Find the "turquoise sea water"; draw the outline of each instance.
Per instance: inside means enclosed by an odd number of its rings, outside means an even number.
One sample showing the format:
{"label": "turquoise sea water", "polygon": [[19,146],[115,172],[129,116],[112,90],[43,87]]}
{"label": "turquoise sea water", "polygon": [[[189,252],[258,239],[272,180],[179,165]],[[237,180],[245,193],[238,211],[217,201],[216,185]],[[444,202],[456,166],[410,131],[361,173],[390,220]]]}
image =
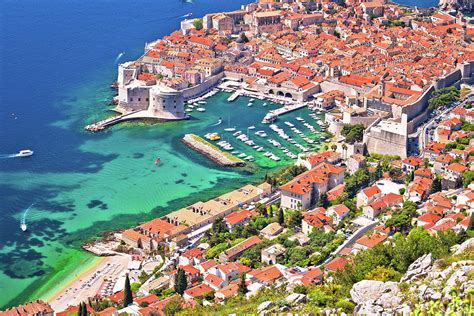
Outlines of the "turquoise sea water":
{"label": "turquoise sea water", "polygon": [[[146,1],[54,1],[40,2],[28,0],[22,2],[4,1],[0,4],[1,20],[0,153],[0,307],[11,306],[36,298],[47,298],[52,292],[94,261],[94,257],[80,249],[82,242],[104,231],[131,226],[164,214],[199,200],[209,198],[253,181],[260,181],[266,171],[290,162],[286,159],[276,164],[234,140],[235,147],[257,157],[257,163],[262,169],[252,175],[233,169],[223,169],[185,147],[179,140],[187,132],[203,135],[208,132],[222,132],[230,124],[244,131],[252,124],[261,129],[260,122],[266,112],[276,105],[263,106],[263,101],[257,100],[252,107],[247,107],[248,98],[241,98],[233,103],[225,102],[229,94],[221,93],[209,99],[204,113],[194,112],[190,121],[148,125],[131,123],[115,126],[101,133],[92,134],[82,131],[85,124],[110,115],[108,104],[114,92],[108,86],[116,75],[116,56],[125,51],[122,61],[138,57],[145,42],[162,36],[177,28],[181,16],[189,12],[201,17],[205,12],[237,9],[242,1],[226,0],[222,1],[198,0],[191,3],[172,0]],[[29,158],[8,158],[4,156],[27,148],[34,150],[36,154]],[[20,231],[20,222],[23,215],[28,225],[28,232]],[[158,167],[153,163],[158,155],[162,162]],[[298,113],[308,118],[307,109]],[[221,118],[224,123],[212,127]],[[254,134],[253,139],[264,145]]]}
{"label": "turquoise sea water", "polygon": [[[263,101],[257,100],[252,107],[247,107],[248,98],[241,98],[233,103],[226,103],[227,93],[222,93],[209,99],[206,113],[194,112],[190,121],[149,125],[133,123],[116,126],[102,133],[90,134],[83,131],[83,125],[110,115],[108,104],[114,92],[108,86],[116,77],[116,59],[120,52],[126,53],[119,62],[136,58],[142,53],[144,44],[177,29],[182,16],[190,12],[199,17],[209,12],[234,10],[251,0],[133,0],[62,1],[5,0],[0,3],[0,308],[19,304],[31,299],[44,298],[94,261],[94,257],[80,249],[82,242],[104,231],[128,227],[172,211],[201,199],[206,199],[250,182],[261,180],[265,172],[288,163],[287,159],[277,163],[259,155],[224,133],[224,139],[230,139],[237,148],[257,157],[256,165],[262,168],[257,173],[247,174],[237,170],[221,168],[185,147],[179,140],[185,133],[192,132],[202,135],[208,132],[222,132],[229,124],[245,132],[248,126],[256,125],[256,130],[265,129],[270,136],[274,133],[259,124],[265,113],[275,105],[263,106]],[[298,114],[315,124],[307,115],[307,109],[285,116],[278,124],[292,135],[282,121],[288,119],[305,132],[310,133],[293,119]],[[27,148],[34,150],[36,154],[29,158],[8,158],[4,156]],[[28,232],[20,231],[20,221],[25,216]],[[270,149],[270,145],[254,135],[254,140]],[[158,155],[162,162],[158,167],[153,164]],[[220,126],[211,126],[221,118],[223,122]]]}

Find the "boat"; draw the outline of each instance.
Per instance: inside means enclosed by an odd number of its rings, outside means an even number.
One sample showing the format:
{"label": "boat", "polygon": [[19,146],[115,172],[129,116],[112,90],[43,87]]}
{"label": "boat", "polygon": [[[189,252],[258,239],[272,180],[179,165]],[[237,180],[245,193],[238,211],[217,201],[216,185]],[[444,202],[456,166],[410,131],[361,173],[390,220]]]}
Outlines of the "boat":
{"label": "boat", "polygon": [[27,229],[27,224],[26,223],[22,223],[20,226],[22,231],[25,232]]}
{"label": "boat", "polygon": [[217,134],[219,133],[207,133],[205,136],[206,139],[213,141],[219,140],[221,137]]}
{"label": "boat", "polygon": [[266,102],[264,103],[263,104],[264,107],[268,105],[267,104]]}
{"label": "boat", "polygon": [[161,162],[161,158],[160,157],[156,157],[158,158],[155,160],[155,165],[157,165]]}
{"label": "boat", "polygon": [[189,108],[184,111],[188,112],[192,112],[193,110],[194,109]]}
{"label": "boat", "polygon": [[33,155],[35,153],[31,150],[27,149],[28,150],[20,150],[18,154],[16,155],[19,157],[28,157]]}
{"label": "boat", "polygon": [[190,17],[194,14],[192,13],[188,13],[182,16],[184,18]]}
{"label": "boat", "polygon": [[246,154],[245,153],[241,153],[237,156],[241,158],[246,157]]}
{"label": "boat", "polygon": [[204,112],[207,110],[204,108],[200,107],[196,109],[196,110],[200,112]]}
{"label": "boat", "polygon": [[252,98],[251,97],[250,102],[252,102],[256,99]]}
{"label": "boat", "polygon": [[251,125],[253,126],[249,126],[248,129],[255,129],[255,126]]}
{"label": "boat", "polygon": [[234,127],[232,128],[225,128],[224,131],[231,132],[235,131],[237,129]]}
{"label": "boat", "polygon": [[254,104],[250,102],[250,103],[247,104],[248,107],[250,107]]}

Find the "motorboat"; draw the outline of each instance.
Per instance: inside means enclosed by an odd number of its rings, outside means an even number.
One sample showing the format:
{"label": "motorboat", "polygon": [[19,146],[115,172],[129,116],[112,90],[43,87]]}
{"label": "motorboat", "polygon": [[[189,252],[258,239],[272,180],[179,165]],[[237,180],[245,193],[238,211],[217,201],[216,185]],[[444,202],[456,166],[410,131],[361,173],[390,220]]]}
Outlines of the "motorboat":
{"label": "motorboat", "polygon": [[20,150],[18,154],[17,153],[17,157],[28,157],[33,155],[35,153],[31,150],[27,149],[28,150]]}
{"label": "motorboat", "polygon": [[250,107],[254,104],[250,102],[246,105],[249,107]]}
{"label": "motorboat", "polygon": [[200,107],[196,109],[196,110],[200,112],[204,112],[207,110],[204,108]]}
{"label": "motorboat", "polygon": [[27,224],[25,223],[21,223],[20,227],[23,232],[25,232],[27,229]]}
{"label": "motorboat", "polygon": [[230,127],[232,128],[225,128],[224,131],[231,132],[235,131],[237,129],[234,127]]}
{"label": "motorboat", "polygon": [[251,130],[256,128],[254,127],[256,126],[249,126],[248,129],[252,129]]}

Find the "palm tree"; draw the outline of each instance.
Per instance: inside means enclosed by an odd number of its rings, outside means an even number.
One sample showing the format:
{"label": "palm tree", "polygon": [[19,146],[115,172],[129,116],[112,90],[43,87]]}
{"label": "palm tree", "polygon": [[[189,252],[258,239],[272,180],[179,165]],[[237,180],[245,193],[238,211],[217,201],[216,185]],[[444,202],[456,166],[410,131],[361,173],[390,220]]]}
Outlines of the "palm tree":
{"label": "palm tree", "polygon": [[346,157],[347,153],[347,149],[348,149],[347,145],[344,143],[342,144],[342,148],[344,155],[344,159],[348,158]]}

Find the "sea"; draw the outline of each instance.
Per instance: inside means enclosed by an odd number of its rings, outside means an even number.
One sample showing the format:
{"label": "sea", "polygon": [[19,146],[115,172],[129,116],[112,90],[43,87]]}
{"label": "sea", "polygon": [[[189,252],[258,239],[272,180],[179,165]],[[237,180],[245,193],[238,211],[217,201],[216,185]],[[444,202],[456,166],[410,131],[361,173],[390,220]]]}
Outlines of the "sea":
{"label": "sea", "polygon": [[[109,86],[116,77],[118,64],[139,57],[143,52],[144,45],[179,28],[179,24],[190,12],[196,18],[210,12],[235,10],[252,0],[97,0],[93,1],[73,0],[2,0],[0,7],[0,309],[38,298],[47,299],[82,271],[93,265],[97,258],[80,248],[82,244],[106,231],[126,228],[168,213],[199,200],[205,200],[248,183],[261,181],[265,174],[292,162],[281,153],[282,161],[274,162],[237,140],[223,128],[235,127],[269,150],[278,153],[266,140],[255,135],[253,131],[264,130],[271,136],[273,132],[260,122],[266,113],[278,105],[257,99],[248,107],[249,98],[242,97],[231,103],[226,101],[230,94],[222,92],[208,99],[205,112],[191,112],[191,119],[187,121],[154,124],[124,123],[94,134],[83,131],[84,125],[112,115],[110,102],[115,92]],[[185,133],[195,133],[202,136],[210,132],[218,132],[241,152],[255,156],[254,171],[222,168],[184,146],[180,141]],[[295,117],[300,116],[313,125],[317,125],[306,109],[281,117],[298,125]],[[27,158],[17,158],[14,154],[23,149],[32,149],[35,155]],[[278,125],[298,140],[281,120]],[[19,227],[23,221],[29,228],[24,233]],[[159,165],[153,164],[158,157],[162,160]],[[309,133],[301,124],[301,131]],[[311,135],[316,142],[319,136]]]}

